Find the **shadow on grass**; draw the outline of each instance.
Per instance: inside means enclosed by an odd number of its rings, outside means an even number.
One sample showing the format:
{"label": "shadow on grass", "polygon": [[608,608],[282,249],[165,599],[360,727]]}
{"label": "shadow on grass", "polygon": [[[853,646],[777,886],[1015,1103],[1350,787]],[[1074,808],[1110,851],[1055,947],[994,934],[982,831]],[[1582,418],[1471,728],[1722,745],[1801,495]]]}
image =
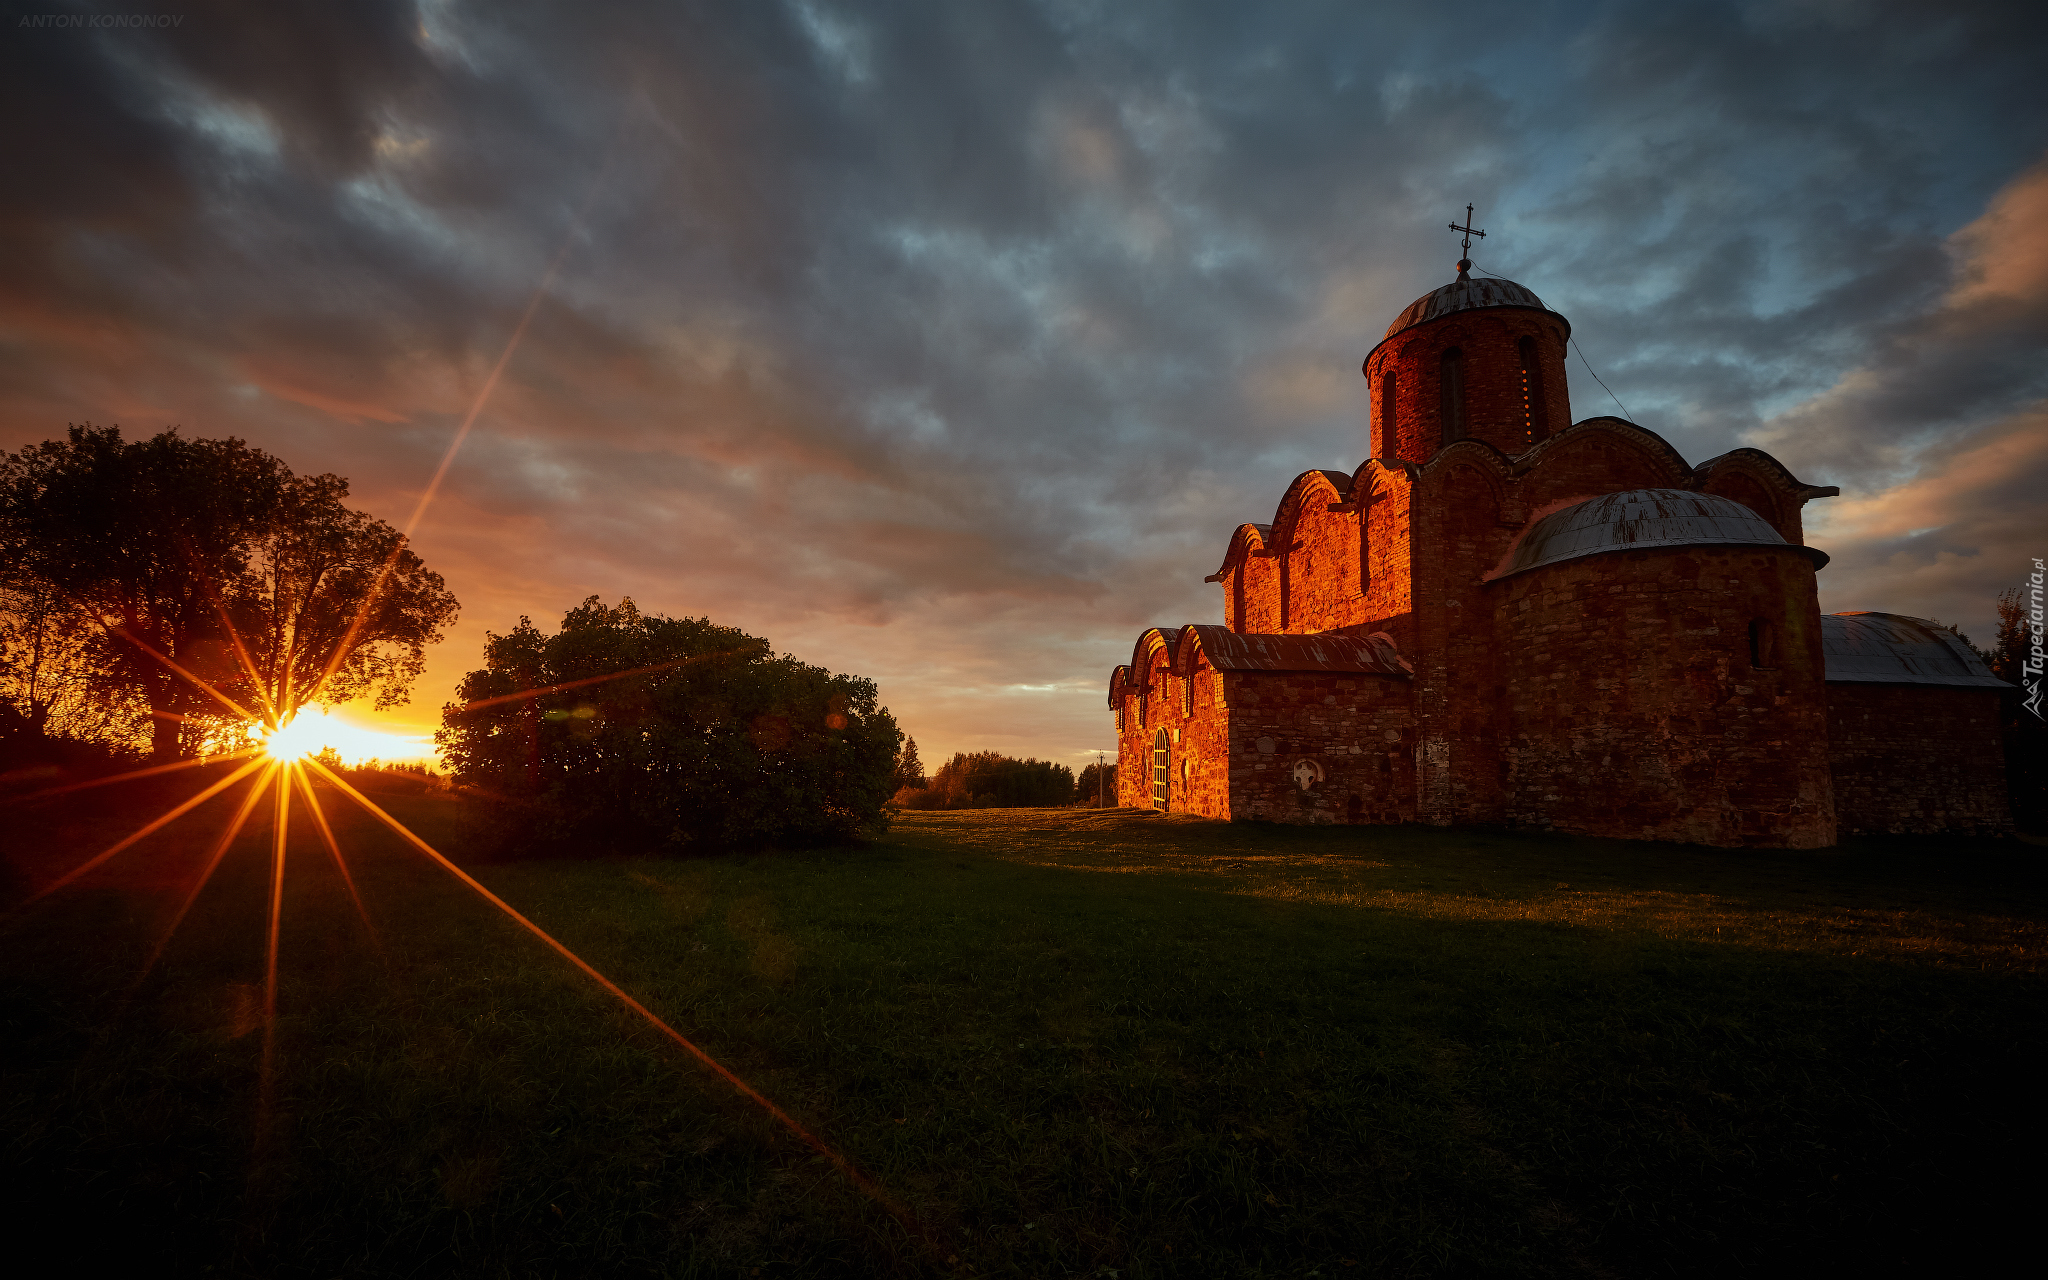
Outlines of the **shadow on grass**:
{"label": "shadow on grass", "polygon": [[[1304,831],[1052,811],[911,814],[886,844],[831,854],[491,865],[477,872],[499,892],[856,1160],[933,1225],[945,1256],[923,1253],[828,1168],[611,1006],[555,958],[357,819],[340,829],[390,960],[377,959],[323,855],[294,847],[274,1138],[256,1160],[250,983],[260,981],[261,851],[239,850],[124,1016],[109,1015],[191,850],[167,843],[140,869],[83,885],[4,937],[9,1162],[22,1222],[121,1221],[128,1236],[77,1235],[73,1248],[179,1257],[222,1274],[1188,1275],[1628,1275],[1987,1259],[2021,1216],[2002,1169],[2025,1166],[2040,1135],[2028,1064],[2040,1054],[2041,883],[2032,861],[1995,848],[1936,845],[1790,855],[1420,830]],[[449,806],[397,798],[393,811],[438,843],[457,829]]]}

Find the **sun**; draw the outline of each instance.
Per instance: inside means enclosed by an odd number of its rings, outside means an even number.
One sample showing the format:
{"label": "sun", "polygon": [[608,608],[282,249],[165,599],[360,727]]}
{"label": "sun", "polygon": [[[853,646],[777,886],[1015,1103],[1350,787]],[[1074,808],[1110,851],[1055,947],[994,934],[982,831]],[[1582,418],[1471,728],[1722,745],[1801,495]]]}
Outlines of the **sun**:
{"label": "sun", "polygon": [[329,714],[324,708],[303,708],[276,731],[252,724],[252,738],[260,739],[262,754],[279,762],[299,761],[318,754],[323,748],[333,748],[338,756],[351,767],[372,759],[394,762],[431,758],[432,749],[423,737],[381,730],[357,724],[343,715]]}
{"label": "sun", "polygon": [[285,761],[297,760],[317,752],[325,745],[326,729],[322,717],[301,715],[295,717],[279,728],[265,734],[264,753],[276,760]]}

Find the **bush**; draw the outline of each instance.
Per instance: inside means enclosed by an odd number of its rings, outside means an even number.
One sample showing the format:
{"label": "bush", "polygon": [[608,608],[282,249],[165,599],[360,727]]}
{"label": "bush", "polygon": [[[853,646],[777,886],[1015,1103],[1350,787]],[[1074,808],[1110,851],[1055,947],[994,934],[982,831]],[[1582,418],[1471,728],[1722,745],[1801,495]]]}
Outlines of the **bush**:
{"label": "bush", "polygon": [[1094,763],[1086,766],[1077,780],[1075,804],[1082,808],[1117,807],[1119,803],[1116,779],[1116,765],[1112,763]]}
{"label": "bush", "polygon": [[903,808],[926,809],[1057,807],[1071,804],[1075,795],[1074,777],[1069,767],[1034,759],[1018,760],[994,752],[958,753],[933,776],[925,789],[900,791],[895,802]]}
{"label": "bush", "polygon": [[629,599],[613,610],[592,597],[565,615],[559,634],[546,637],[525,618],[509,636],[488,635],[485,667],[467,675],[436,739],[457,784],[489,793],[506,837],[600,851],[611,847],[718,848],[827,843],[876,836],[885,830],[902,737],[888,711],[877,706],[875,683],[775,656],[767,642],[706,620],[640,614]]}

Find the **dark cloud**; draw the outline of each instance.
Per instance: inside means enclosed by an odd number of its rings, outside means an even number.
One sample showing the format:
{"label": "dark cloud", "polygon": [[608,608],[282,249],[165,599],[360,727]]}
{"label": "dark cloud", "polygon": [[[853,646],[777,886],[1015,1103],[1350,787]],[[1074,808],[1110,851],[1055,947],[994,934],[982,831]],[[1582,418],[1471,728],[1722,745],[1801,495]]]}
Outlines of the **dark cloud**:
{"label": "dark cloud", "polygon": [[[467,605],[419,700],[433,707],[491,629],[601,593],[749,627],[812,660],[874,675],[929,757],[978,745],[1066,757],[1108,738],[1100,686],[1139,626],[1214,617],[1209,573],[1236,522],[1263,518],[1295,472],[1356,463],[1366,447],[1358,361],[1402,305],[1448,278],[1456,241],[1442,226],[1470,199],[1490,233],[1478,257],[1569,315],[1587,355],[1634,414],[1696,460],[1751,441],[1848,496],[1815,527],[1835,539],[1831,606],[1933,610],[1980,628],[2001,566],[2030,534],[2010,509],[2038,467],[2043,330],[2036,285],[2005,289],[2000,244],[2048,244],[2025,173],[2048,145],[2032,59],[2048,34],[2038,5],[1480,5],[1448,14],[1349,5],[851,5],[795,0],[775,5],[193,5],[173,31],[10,30],[8,140],[0,349],[9,448],[86,419],[248,437],[303,469],[346,473],[362,505],[395,520],[409,513],[552,262],[561,266],[419,536]],[[1605,392],[1574,367],[1578,415],[1609,411]]]}

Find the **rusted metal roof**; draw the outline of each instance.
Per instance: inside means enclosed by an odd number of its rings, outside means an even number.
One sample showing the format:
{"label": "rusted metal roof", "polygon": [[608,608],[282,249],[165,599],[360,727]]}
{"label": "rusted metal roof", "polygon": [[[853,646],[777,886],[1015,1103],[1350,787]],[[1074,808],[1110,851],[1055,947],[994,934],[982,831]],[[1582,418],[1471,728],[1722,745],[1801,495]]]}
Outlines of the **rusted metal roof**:
{"label": "rusted metal roof", "polygon": [[1820,617],[1826,681],[1833,683],[1892,683],[2007,689],[2014,687],[1992,675],[1977,654],[1957,635],[1925,619],[1876,612],[1858,611]]}
{"label": "rusted metal roof", "polygon": [[1384,336],[1389,339],[1406,329],[1456,312],[1497,307],[1517,307],[1548,310],[1534,292],[1514,282],[1496,278],[1475,278],[1462,271],[1454,281],[1414,301],[1394,321]]}
{"label": "rusted metal roof", "polygon": [[[1604,495],[1547,515],[1528,528],[1515,548],[1507,568],[1497,576],[1504,577],[1552,564],[1606,552],[1703,546],[1791,546],[1767,521],[1746,506],[1722,496],[1672,489],[1640,489]],[[1828,562],[1827,554],[1811,547],[1796,547],[1821,567]]]}
{"label": "rusted metal roof", "polygon": [[[1401,656],[1392,638],[1382,631],[1363,636],[1324,634],[1238,634],[1223,626],[1198,624],[1183,629],[1182,647],[1194,642],[1214,669],[1226,671],[1321,672],[1355,672],[1407,678],[1413,674],[1412,666]],[[1185,665],[1185,656],[1176,665]]]}

